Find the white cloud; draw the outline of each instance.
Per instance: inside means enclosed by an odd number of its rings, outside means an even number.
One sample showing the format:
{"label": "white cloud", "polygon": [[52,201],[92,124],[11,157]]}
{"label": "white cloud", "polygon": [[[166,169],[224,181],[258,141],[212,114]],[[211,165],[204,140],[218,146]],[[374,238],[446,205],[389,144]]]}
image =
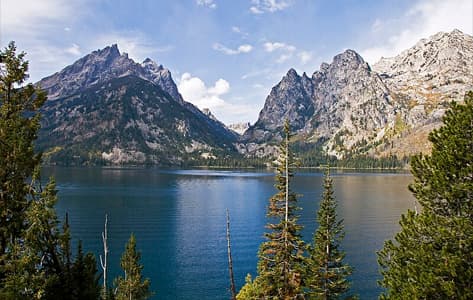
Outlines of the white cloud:
{"label": "white cloud", "polygon": [[371,27],[371,31],[373,32],[377,32],[381,30],[384,26],[384,24],[381,20],[377,18],[373,23]]}
{"label": "white cloud", "polygon": [[214,0],[196,0],[196,3],[200,6],[204,6],[209,8],[214,9],[217,7],[216,2],[215,4]]}
{"label": "white cloud", "polygon": [[81,53],[79,45],[78,45],[74,43],[74,44],[70,45],[72,46],[68,48],[67,47],[66,52],[71,54],[75,56],[77,56],[81,55]]}
{"label": "white cloud", "polygon": [[[262,45],[265,51],[270,53],[274,52],[278,52],[279,54],[278,58],[276,59],[276,63],[282,64],[283,63],[294,57],[297,50],[295,46],[281,42],[266,42]],[[300,60],[303,65],[307,64],[312,58],[312,52],[302,50],[297,53],[297,56]]]}
{"label": "white cloud", "polygon": [[223,99],[224,96],[228,94],[230,90],[230,86],[229,82],[221,78],[216,81],[213,86],[208,87],[203,80],[198,77],[193,76],[189,73],[182,74],[178,83],[178,89],[185,100],[195,105],[200,109],[208,108],[217,118],[221,118],[222,121],[228,124],[240,120],[244,120],[248,118],[248,116],[254,114],[255,108],[249,105],[234,104]]}
{"label": "white cloud", "polygon": [[213,48],[214,50],[219,51],[227,55],[234,55],[243,53],[247,53],[251,52],[253,48],[251,45],[247,44],[240,45],[237,49],[232,49],[225,46],[219,43],[215,43],[213,46]]}
{"label": "white cloud", "polygon": [[292,5],[292,1],[286,0],[253,0],[251,1],[252,5],[250,8],[250,12],[254,14],[262,14],[266,12],[268,12],[272,13],[278,11],[284,10]]}
{"label": "white cloud", "polygon": [[[3,48],[11,39],[15,41],[19,50],[27,53],[26,59],[30,61],[29,69],[30,71],[30,81],[34,82],[59,70],[69,63],[81,53],[80,49],[77,42],[71,41],[69,35],[71,30],[69,26],[75,24],[82,16],[88,12],[88,1],[64,0],[44,0],[40,1],[20,0],[13,1],[1,1],[0,30],[0,43]],[[52,42],[52,37],[58,37],[62,35],[66,38]]]}
{"label": "white cloud", "polygon": [[379,60],[382,56],[387,57],[396,55],[402,51],[411,47],[422,38],[426,38],[440,31],[449,32],[456,28],[466,33],[473,34],[473,22],[472,20],[473,4],[471,0],[456,0],[452,1],[438,0],[421,0],[416,2],[403,16],[393,19],[382,20],[376,19],[373,23],[371,27],[372,40],[377,41],[377,44],[373,44],[360,51],[362,55],[369,63],[373,63]]}
{"label": "white cloud", "polygon": [[284,43],[278,42],[267,42],[263,45],[266,52],[273,52],[277,50],[283,50],[288,52],[292,52],[296,50],[296,47]]}
{"label": "white cloud", "polygon": [[280,64],[285,62],[291,58],[292,58],[293,54],[291,53],[287,53],[285,54],[281,54],[276,61],[276,62]]}
{"label": "white cloud", "polygon": [[300,58],[301,64],[305,65],[311,61],[313,56],[311,52],[307,51],[302,51],[298,53],[298,57]]}
{"label": "white cloud", "polygon": [[220,78],[216,81],[214,86],[208,89],[208,93],[212,95],[223,95],[227,93],[230,89],[230,84],[225,80]]}
{"label": "white cloud", "polygon": [[231,28],[234,33],[238,33],[241,34],[242,32],[242,31],[239,27],[235,26],[231,26],[233,27]]}
{"label": "white cloud", "polygon": [[240,27],[236,26],[232,26],[231,28],[232,32],[233,32],[240,35],[241,37],[245,38],[249,36],[249,34],[241,29]]}
{"label": "white cloud", "polygon": [[225,79],[220,79],[215,82],[214,86],[210,87],[207,87],[203,80],[198,77],[194,77],[189,73],[185,73],[181,75],[181,77],[178,86],[178,90],[182,95],[185,100],[192,103],[201,109],[205,108],[214,109],[217,107],[223,106],[226,102],[220,96],[227,94],[230,88],[229,84]]}
{"label": "white cloud", "polygon": [[1,19],[2,29],[8,31],[23,32],[29,29],[35,30],[35,26],[41,26],[53,22],[58,22],[63,21],[73,16],[79,6],[77,1],[57,0],[44,0],[40,1],[20,0],[16,0],[14,1],[2,1],[1,4]]}

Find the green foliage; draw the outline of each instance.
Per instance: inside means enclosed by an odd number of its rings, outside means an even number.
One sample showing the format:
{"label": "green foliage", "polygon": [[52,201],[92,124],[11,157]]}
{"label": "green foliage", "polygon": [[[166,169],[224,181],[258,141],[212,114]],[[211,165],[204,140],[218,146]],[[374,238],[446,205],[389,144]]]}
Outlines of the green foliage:
{"label": "green foliage", "polygon": [[141,274],[143,267],[140,263],[141,254],[136,249],[136,240],[134,235],[132,234],[125,248],[125,250],[121,258],[121,262],[120,264],[124,272],[124,277],[119,277],[115,279],[116,292],[114,298],[118,300],[124,300],[133,299],[135,300],[148,299],[152,294],[150,290],[150,280],[147,278],[143,279]]}
{"label": "green foliage", "polygon": [[300,236],[301,225],[297,224],[298,217],[295,212],[300,208],[297,205],[297,196],[290,190],[293,174],[293,169],[296,165],[296,161],[289,147],[290,131],[288,122],[286,121],[284,132],[285,136],[280,146],[280,152],[277,162],[276,187],[279,192],[270,198],[267,216],[275,223],[270,223],[266,226],[269,231],[265,235],[266,241],[261,244],[259,250],[258,275],[255,280],[260,288],[260,296],[269,299],[291,299],[301,294],[301,278],[303,263],[303,254],[305,249],[305,245]]}
{"label": "green foliage", "polygon": [[255,279],[253,282],[251,275],[249,274],[248,273],[245,279],[245,284],[241,289],[237,295],[236,298],[237,300],[258,299],[263,292],[261,287],[257,281]]}
{"label": "green foliage", "polygon": [[82,248],[82,244],[79,240],[77,255],[71,269],[71,277],[72,277],[70,298],[76,300],[80,300],[82,299],[87,300],[100,299],[101,287],[99,283],[100,276],[98,275],[97,264],[94,254],[88,253],[84,254]]}
{"label": "green foliage", "polygon": [[453,102],[443,118],[444,126],[435,130],[428,136],[433,145],[432,152],[429,156],[418,155],[412,159],[412,173],[414,177],[414,183],[410,185],[410,190],[425,209],[431,210],[437,214],[445,216],[455,216],[473,217],[473,181],[472,177],[473,171],[473,92],[469,91],[465,96],[465,104],[461,105]]}
{"label": "green foliage", "polygon": [[422,212],[418,213],[411,211],[401,217],[401,231],[395,235],[395,241],[387,241],[378,255],[378,259],[383,277],[379,284],[387,290],[380,298],[385,299],[473,299],[473,293],[473,189],[473,92],[467,92],[463,106],[453,102],[443,119],[445,125],[429,134],[429,139],[433,144],[432,154],[427,156],[419,155],[412,159],[412,172],[415,182],[409,186],[422,207]]}
{"label": "green foliage", "polygon": [[[24,60],[25,53],[16,54],[16,46],[12,41],[0,54],[0,258],[6,253],[8,244],[13,242],[20,234],[24,227],[25,213],[28,207],[28,199],[33,192],[31,184],[27,183],[28,179],[35,178],[35,169],[39,164],[41,156],[34,153],[33,145],[39,126],[40,115],[37,111],[47,98],[44,93],[30,84],[22,86],[27,78],[28,62]],[[0,260],[0,267],[5,263]]]}
{"label": "green foliage", "polygon": [[339,299],[339,297],[348,291],[349,285],[348,277],[352,272],[351,267],[343,262],[345,254],[339,247],[344,235],[343,220],[338,220],[336,211],[337,205],[336,201],[333,195],[333,183],[329,173],[329,169],[327,169],[325,174],[324,185],[324,191],[317,215],[317,221],[319,225],[313,237],[313,243],[309,249],[309,256],[307,260],[307,268],[304,280],[308,296],[312,299]]}
{"label": "green foliage", "polygon": [[64,281],[67,277],[63,276],[65,269],[61,254],[62,249],[59,244],[61,239],[61,234],[57,227],[58,223],[54,208],[57,199],[54,180],[52,178],[45,188],[41,193],[38,199],[34,199],[30,204],[25,214],[25,219],[26,227],[21,235],[21,239],[15,240],[6,256],[8,264],[5,268],[4,292],[14,298],[51,299],[55,296],[62,295],[63,290],[61,287],[67,286]]}
{"label": "green foliage", "polygon": [[24,60],[25,53],[16,54],[16,45],[12,42],[4,51],[0,52],[0,299],[98,299],[87,292],[94,288],[94,281],[90,279],[97,275],[95,258],[90,253],[83,257],[80,251],[76,262],[72,263],[70,249],[70,233],[67,218],[63,226],[63,231],[59,231],[59,223],[54,206],[58,200],[55,182],[52,177],[43,189],[40,178],[40,167],[41,155],[34,152],[34,144],[39,127],[39,109],[46,99],[45,93],[30,84],[21,86],[27,78],[28,62]]}

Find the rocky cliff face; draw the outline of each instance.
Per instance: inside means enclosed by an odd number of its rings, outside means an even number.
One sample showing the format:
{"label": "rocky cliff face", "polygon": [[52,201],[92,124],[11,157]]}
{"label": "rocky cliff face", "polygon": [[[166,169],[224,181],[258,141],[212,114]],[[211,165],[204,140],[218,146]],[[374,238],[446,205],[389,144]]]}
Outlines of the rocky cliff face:
{"label": "rocky cliff face", "polygon": [[243,138],[253,149],[246,147],[242,152],[258,149],[261,153],[261,147],[255,147],[255,144],[265,146],[272,141],[280,140],[280,133],[285,119],[289,119],[293,130],[297,132],[300,138],[308,142],[317,143],[321,141],[327,141],[326,148],[329,153],[339,156],[344,151],[350,150],[358,143],[379,140],[377,135],[373,133],[385,128],[394,118],[396,111],[386,86],[378,75],[370,69],[369,65],[354,50],[348,50],[336,56],[331,64],[324,63],[309,79],[305,73],[300,77],[292,68],[280,83],[273,88],[268,98],[257,122],[244,134]]}
{"label": "rocky cliff face", "polygon": [[240,135],[243,135],[246,131],[251,125],[249,122],[242,122],[240,123],[236,123],[228,125],[228,128],[233,131]]}
{"label": "rocky cliff face", "polygon": [[[450,101],[462,101],[466,91],[473,89],[473,37],[458,30],[454,30],[448,33],[440,32],[427,39],[422,39],[414,46],[391,58],[383,58],[372,67],[379,74],[388,87],[397,104],[404,112],[398,119],[399,132],[390,137],[391,146],[388,150],[401,155],[408,155],[418,152],[426,152],[430,151],[430,145],[427,141],[428,132],[441,125],[441,119]],[[386,154],[386,149],[380,149],[382,154]]]}
{"label": "rocky cliff face", "polygon": [[183,101],[182,97],[179,93],[177,87],[172,78],[170,71],[149,58],[145,59],[141,64],[135,62],[129,58],[127,54],[120,54],[117,45],[115,44],[102,49],[95,51],[76,61],[76,62],[60,71],[39,81],[38,84],[48,92],[48,99],[52,100],[80,92],[85,89],[95,85],[104,83],[112,79],[132,75],[149,81],[155,84],[168,93],[174,99],[181,102]]}
{"label": "rocky cliff face", "polygon": [[371,67],[354,50],[348,50],[336,56],[330,64],[325,63],[309,78],[305,73],[300,77],[292,68],[273,89],[268,97],[256,123],[246,131],[239,146],[239,152],[247,154],[268,155],[274,152],[273,144],[280,139],[280,132],[285,118],[289,119],[299,141],[306,143],[322,144],[327,153],[341,158],[348,155],[365,154],[376,156],[384,156],[395,154],[402,156],[430,150],[427,140],[427,133],[439,125],[447,103],[452,100],[459,101],[463,98],[464,92],[473,88],[473,38],[456,30],[449,33],[439,33],[427,39],[421,40],[413,47],[392,58],[385,58]]}
{"label": "rocky cliff face", "polygon": [[235,148],[232,144],[236,138],[236,134],[228,129],[219,121],[206,115],[190,103],[184,101],[179,93],[169,70],[149,59],[140,64],[136,63],[125,54],[120,54],[116,45],[90,53],[61,71],[38,82],[50,94],[43,110],[44,117],[38,141],[40,149],[44,151],[46,159],[50,162],[81,164],[106,162],[114,164],[178,164],[186,160],[198,159],[202,157],[216,156],[234,152]]}

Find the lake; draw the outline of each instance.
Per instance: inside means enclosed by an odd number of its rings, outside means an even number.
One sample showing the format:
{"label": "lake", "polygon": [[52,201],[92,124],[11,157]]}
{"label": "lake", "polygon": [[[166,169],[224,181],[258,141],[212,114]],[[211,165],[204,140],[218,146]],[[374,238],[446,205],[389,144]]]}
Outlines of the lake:
{"label": "lake", "polygon": [[[117,168],[44,168],[43,176],[55,175],[59,192],[57,208],[60,217],[68,211],[74,245],[81,239],[85,249],[98,255],[103,252],[101,236],[106,213],[109,219],[109,278],[113,278],[120,274],[119,260],[131,232],[136,235],[138,249],[142,252],[143,274],[151,279],[153,290],[157,293],[153,299],[229,299],[229,282],[227,258],[225,209],[229,208],[231,223],[231,238],[235,277],[238,290],[242,286],[247,272],[255,276],[258,247],[262,240],[266,222],[265,215],[269,197],[275,193],[273,172],[267,171],[227,170],[176,170]],[[342,245],[346,253],[346,260],[354,269],[352,280],[352,292],[359,294],[361,299],[376,299],[381,290],[376,283],[379,271],[375,252],[381,248],[384,240],[391,238],[399,228],[398,222],[401,214],[414,207],[414,199],[406,187],[413,179],[408,173],[382,173],[346,171],[332,171],[336,196],[339,205],[337,214],[344,219],[346,235]],[[305,170],[297,172],[292,189],[300,195],[300,223],[304,225],[303,238],[310,242],[316,225],[315,218],[322,192],[323,173]]]}

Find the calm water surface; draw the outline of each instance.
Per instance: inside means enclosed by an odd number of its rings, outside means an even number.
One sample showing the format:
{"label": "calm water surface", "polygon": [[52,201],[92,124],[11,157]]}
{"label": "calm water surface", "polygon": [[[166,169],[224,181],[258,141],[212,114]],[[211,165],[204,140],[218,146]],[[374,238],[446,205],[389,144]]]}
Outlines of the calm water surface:
{"label": "calm water surface", "polygon": [[[225,230],[225,210],[229,208],[231,220],[232,250],[236,283],[238,288],[242,287],[246,273],[255,274],[258,247],[263,238],[266,208],[269,197],[275,193],[273,173],[252,171],[175,170],[102,168],[46,168],[43,173],[55,176],[59,192],[58,213],[62,216],[68,211],[74,241],[81,239],[85,248],[97,254],[102,252],[101,234],[106,212],[109,217],[110,279],[120,274],[119,262],[124,246],[132,232],[136,235],[138,248],[142,251],[143,274],[151,279],[153,289],[156,293],[155,299],[229,299]],[[346,261],[354,267],[352,292],[360,294],[361,299],[376,299],[380,291],[375,282],[379,278],[375,252],[381,248],[384,240],[392,237],[399,227],[398,222],[400,214],[413,207],[415,201],[406,188],[412,178],[407,174],[333,172],[335,195],[339,203],[338,213],[345,221],[346,236],[343,245],[347,254]],[[322,191],[323,174],[312,171],[303,171],[296,174],[293,190],[302,195],[299,201],[302,208],[300,221],[304,226],[303,237],[309,242],[316,226],[315,217]]]}

